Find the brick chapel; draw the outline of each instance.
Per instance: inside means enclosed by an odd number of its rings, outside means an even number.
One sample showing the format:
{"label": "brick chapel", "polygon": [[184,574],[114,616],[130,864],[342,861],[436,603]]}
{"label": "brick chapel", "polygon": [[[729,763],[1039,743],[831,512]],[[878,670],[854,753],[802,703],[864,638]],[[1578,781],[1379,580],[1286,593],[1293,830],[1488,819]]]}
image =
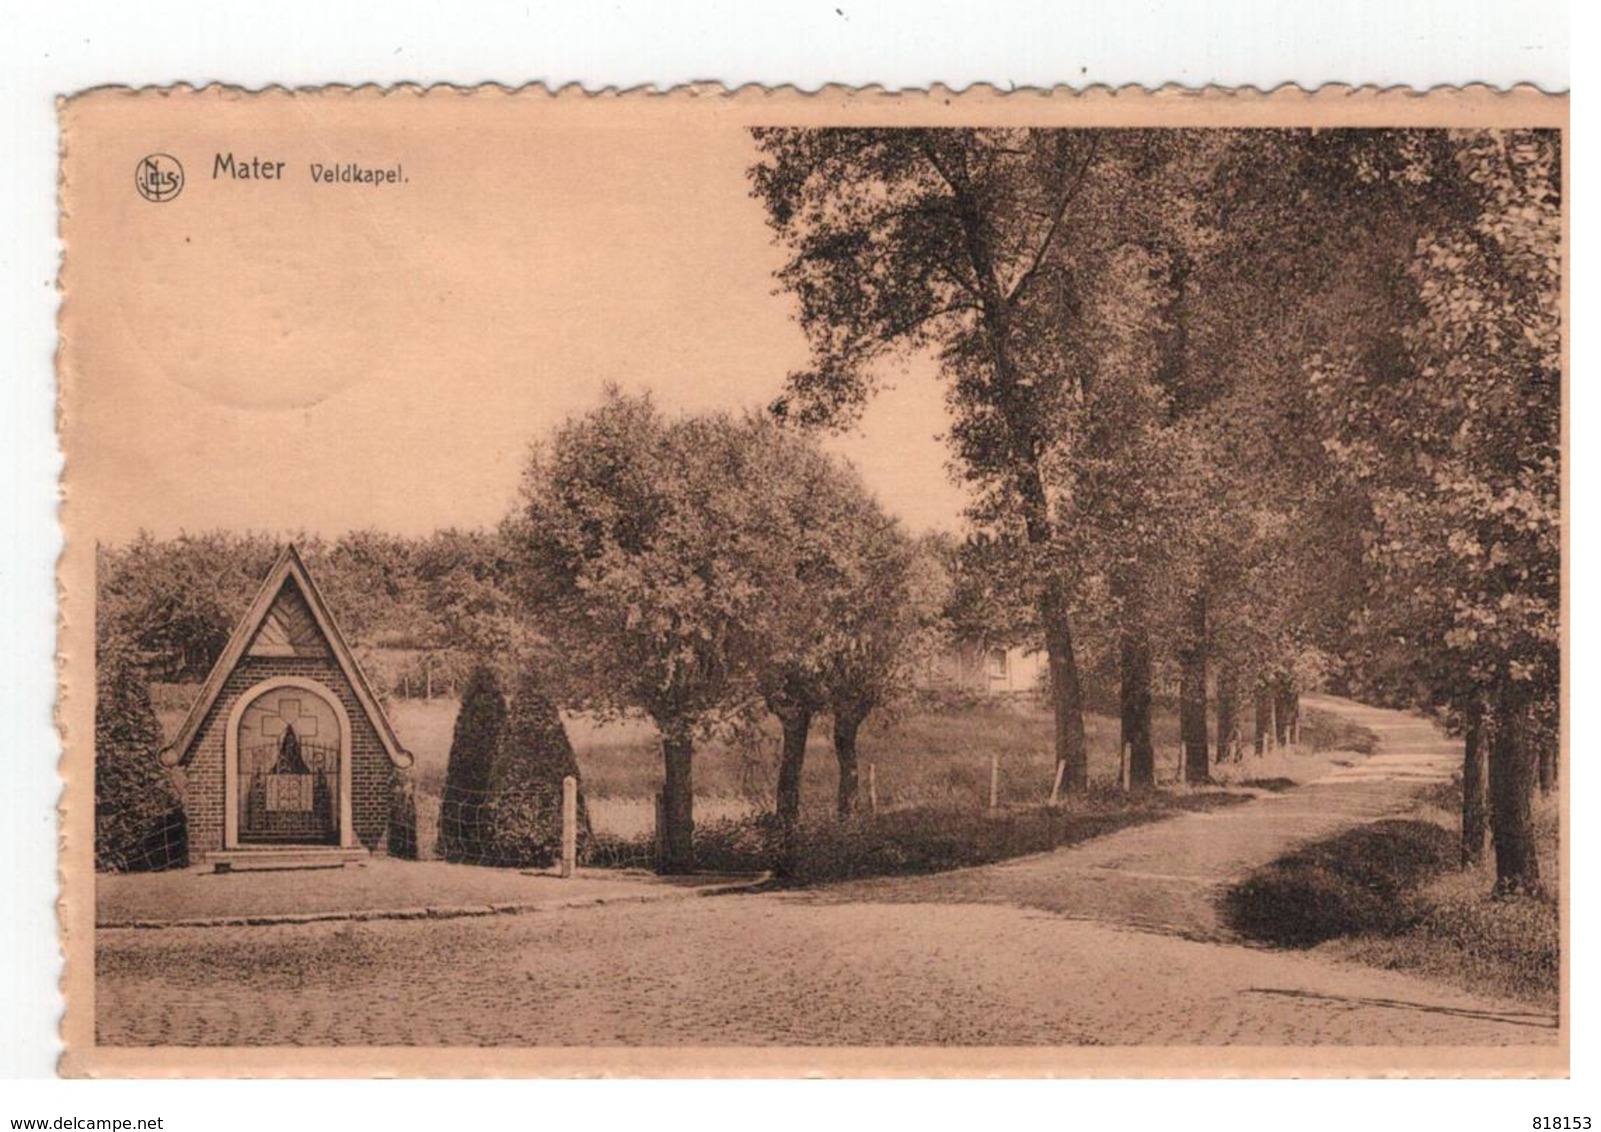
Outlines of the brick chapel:
{"label": "brick chapel", "polygon": [[172,744],[160,754],[163,763],[177,772],[186,820],[191,860],[225,869],[346,862],[363,858],[382,844],[395,787],[413,758],[402,746],[296,549],[290,544],[279,557],[206,680]]}

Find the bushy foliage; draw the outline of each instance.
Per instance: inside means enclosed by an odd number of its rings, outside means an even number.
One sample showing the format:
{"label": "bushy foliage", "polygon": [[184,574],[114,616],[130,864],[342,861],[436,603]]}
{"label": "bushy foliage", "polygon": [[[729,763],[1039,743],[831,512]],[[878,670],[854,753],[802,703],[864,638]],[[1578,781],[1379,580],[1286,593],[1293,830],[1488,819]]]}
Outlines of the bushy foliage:
{"label": "bushy foliage", "polygon": [[1223,911],[1229,925],[1248,937],[1288,947],[1307,947],[1335,938],[1365,935],[1393,935],[1414,925],[1427,910],[1414,899],[1420,885],[1456,863],[1456,841],[1448,832],[1431,822],[1387,820],[1353,828],[1335,836],[1309,844],[1258,870],[1224,894]]}
{"label": "bushy foliage", "polygon": [[1474,892],[1435,903],[1418,926],[1430,941],[1448,946],[1456,965],[1482,985],[1528,997],[1556,999],[1560,981],[1561,924],[1557,906],[1549,900],[1517,894],[1489,900]]}
{"label": "bushy foliage", "polygon": [[285,542],[294,539],[343,631],[356,644],[423,650],[414,672],[401,673],[411,686],[425,687],[429,673],[436,684],[460,688],[477,657],[525,650],[536,644],[514,614],[506,576],[508,567],[503,545],[495,532],[449,530],[414,539],[372,530],[350,531],[332,542],[300,532],[275,535],[213,531],[161,539],[142,533],[125,545],[97,547],[97,634],[102,641],[116,636],[132,643],[157,679],[190,682],[204,678]]}
{"label": "bushy foliage", "polygon": [[102,647],[97,658],[97,686],[95,736],[95,867],[111,871],[134,871],[181,867],[187,864],[186,828],[178,797],[158,759],[160,733],[144,673],[126,642],[112,640]]}
{"label": "bushy foliage", "polygon": [[494,792],[483,805],[479,816],[478,845],[479,856],[474,863],[502,867],[544,868],[559,860],[561,836],[561,799],[559,785],[555,792],[526,783],[521,783]]}

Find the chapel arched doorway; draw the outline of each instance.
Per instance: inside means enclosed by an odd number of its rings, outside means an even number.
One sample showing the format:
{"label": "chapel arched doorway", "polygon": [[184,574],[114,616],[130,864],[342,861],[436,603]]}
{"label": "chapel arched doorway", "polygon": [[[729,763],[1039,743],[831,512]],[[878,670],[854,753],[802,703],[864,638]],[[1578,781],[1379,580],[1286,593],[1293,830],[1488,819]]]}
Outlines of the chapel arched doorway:
{"label": "chapel arched doorway", "polygon": [[280,686],[267,689],[248,703],[239,718],[235,749],[238,761],[235,785],[237,790],[238,842],[242,845],[339,845],[342,788],[341,761],[349,753],[344,751],[340,716],[329,698],[305,686]]}

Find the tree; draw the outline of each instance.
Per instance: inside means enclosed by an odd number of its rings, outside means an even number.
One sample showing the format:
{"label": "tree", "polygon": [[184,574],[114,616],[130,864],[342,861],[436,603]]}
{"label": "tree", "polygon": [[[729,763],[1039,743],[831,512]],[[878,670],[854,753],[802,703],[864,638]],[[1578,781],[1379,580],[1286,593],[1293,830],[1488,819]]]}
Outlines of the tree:
{"label": "tree", "polygon": [[1170,372],[1173,350],[1163,341],[1174,294],[1166,254],[1152,250],[1136,227],[1112,253],[1094,293],[1083,297],[1078,318],[1100,343],[1098,355],[1089,362],[1075,419],[1080,441],[1069,455],[1051,462],[1049,480],[1063,523],[1072,527],[1079,548],[1073,561],[1061,564],[1074,575],[1081,602],[1080,628],[1085,638],[1107,642],[1115,657],[1121,744],[1129,751],[1129,785],[1137,789],[1155,785],[1155,752],[1152,734],[1153,672],[1158,652],[1153,636],[1183,615],[1198,584],[1194,547],[1205,531],[1196,519],[1205,506],[1204,465],[1196,456],[1192,438],[1173,420],[1176,384]]}
{"label": "tree", "polygon": [[448,760],[440,818],[440,853],[446,860],[471,863],[481,863],[486,857],[486,819],[496,753],[501,748],[507,717],[507,704],[498,678],[490,666],[480,664],[471,672],[456,718]]}
{"label": "tree", "polygon": [[801,782],[812,719],[831,705],[831,678],[840,663],[839,652],[850,647],[847,624],[865,602],[894,602],[896,594],[869,594],[864,587],[864,555],[875,528],[890,524],[853,470],[826,455],[804,437],[760,418],[745,421],[753,461],[761,461],[762,469],[738,489],[759,493],[762,499],[752,510],[767,509],[766,522],[748,534],[753,544],[761,539],[777,568],[770,575],[775,588],[762,614],[761,633],[768,643],[756,675],[763,702],[780,723],[782,739],[775,805],[782,841],[781,870],[791,861],[801,808]]}
{"label": "tree", "polygon": [[221,653],[234,626],[276,558],[278,548],[273,540],[260,536],[213,532],[159,540],[142,531],[128,546],[118,549],[100,546],[97,555],[97,636],[103,641],[116,636],[141,657],[156,680],[202,680]]}
{"label": "tree", "polygon": [[858,545],[854,582],[832,614],[834,644],[827,659],[825,681],[829,711],[833,718],[832,741],[838,767],[837,816],[847,819],[857,811],[859,791],[858,735],[864,722],[874,712],[906,692],[919,665],[930,654],[939,635],[941,615],[950,595],[950,580],[930,539],[910,542],[889,519],[873,516]]}
{"label": "tree", "polygon": [[414,545],[411,572],[416,589],[418,633],[432,648],[427,660],[433,667],[428,675],[459,688],[465,686],[465,676],[481,658],[490,658],[503,681],[514,681],[522,671],[539,670],[547,692],[559,702],[566,694],[561,682],[565,672],[546,641],[535,632],[521,614],[512,588],[513,560],[499,532],[451,529],[439,530]]}
{"label": "tree", "polygon": [[638,709],[652,719],[663,738],[666,872],[684,872],[693,868],[693,753],[695,741],[748,712],[760,701],[758,679],[775,644],[765,633],[774,599],[793,587],[794,567],[775,556],[769,532],[777,518],[763,491],[774,456],[753,443],[751,427],[725,415],[664,419],[648,398],[626,397],[613,388],[600,408],[568,422],[532,454],[523,479],[521,511],[506,525],[506,541],[515,558],[515,587],[539,630],[557,646],[572,677],[576,701],[606,714]]}
{"label": "tree", "polygon": [[344,533],[329,546],[314,540],[305,549],[328,605],[336,612],[342,630],[353,639],[368,640],[383,638],[412,643],[427,637],[427,628],[413,575],[414,541],[368,528]]}
{"label": "tree", "polygon": [[771,654],[759,678],[766,704],[781,723],[783,738],[775,812],[786,847],[780,865],[787,863],[800,813],[802,772],[811,721],[824,710],[832,714],[834,746],[840,777],[837,810],[843,815],[854,810],[858,781],[856,741],[861,725],[874,710],[898,693],[919,652],[913,640],[941,602],[941,595],[929,593],[929,579],[918,575],[913,545],[877,503],[851,467],[824,455],[810,438],[760,419],[748,422],[754,447],[774,462],[761,481],[752,486],[775,512],[764,536],[773,540],[771,555],[792,565],[784,591],[774,594],[763,626]]}
{"label": "tree", "polygon": [[1310,373],[1330,422],[1329,451],[1366,490],[1372,517],[1366,555],[1370,595],[1360,627],[1370,658],[1405,657],[1396,676],[1419,684],[1426,702],[1445,703],[1464,717],[1489,717],[1488,787],[1499,893],[1542,891],[1530,809],[1540,743],[1551,743],[1560,668],[1560,529],[1561,219],[1559,134],[1547,131],[1471,131],[1442,136],[1450,166],[1413,168],[1412,178],[1440,176],[1466,188],[1464,207],[1421,236],[1408,275],[1414,295],[1410,319],[1398,319],[1382,348],[1325,355],[1314,360]]}
{"label": "tree", "polygon": [[1032,599],[1049,656],[1057,754],[1069,790],[1087,787],[1082,688],[1075,654],[1070,581],[1058,560],[1064,532],[1047,489],[1047,463],[1069,433],[1063,417],[1080,393],[1081,358],[1091,345],[1075,335],[1072,306],[1088,288],[1101,260],[1091,253],[1119,179],[1092,176],[1124,136],[1106,131],[870,129],[785,129],[755,130],[763,158],[749,173],[777,237],[792,253],[779,281],[798,298],[798,318],[812,345],[812,368],[794,374],[774,411],[813,424],[840,423],[857,412],[875,387],[874,362],[897,353],[932,348],[939,351],[956,420],[950,433],[965,474],[981,493],[974,517],[993,526],[1028,564]]}
{"label": "tree", "polygon": [[186,833],[179,798],[156,757],[161,743],[160,728],[136,654],[126,640],[111,639],[97,649],[96,674],[95,757],[95,859],[98,870],[135,871],[185,866],[187,862]]}

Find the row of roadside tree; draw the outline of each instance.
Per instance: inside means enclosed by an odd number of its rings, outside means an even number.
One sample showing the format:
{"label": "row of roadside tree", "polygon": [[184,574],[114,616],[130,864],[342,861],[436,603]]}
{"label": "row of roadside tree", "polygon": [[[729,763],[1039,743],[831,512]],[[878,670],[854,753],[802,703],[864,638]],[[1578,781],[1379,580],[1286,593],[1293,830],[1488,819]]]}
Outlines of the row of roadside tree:
{"label": "row of roadside tree", "polygon": [[[762,130],[749,180],[788,259],[778,277],[812,346],[812,361],[762,414],[677,416],[616,389],[532,450],[516,510],[496,532],[444,532],[421,541],[357,532],[308,553],[355,637],[439,647],[549,673],[564,707],[647,714],[662,734],[668,868],[692,867],[693,747],[709,733],[770,712],[783,734],[775,807],[783,830],[796,828],[806,739],[815,718],[832,719],[843,815],[856,805],[856,732],[943,634],[1045,647],[1062,790],[1089,789],[1084,719],[1099,666],[1110,665],[1133,788],[1154,786],[1153,701],[1162,671],[1176,672],[1187,778],[1205,782],[1214,759],[1240,747],[1245,703],[1254,699],[1257,746],[1294,716],[1298,688],[1328,681],[1363,697],[1430,709],[1467,734],[1463,856],[1476,860],[1492,827],[1500,890],[1537,891],[1541,881],[1530,835],[1530,792],[1554,781],[1559,688],[1561,287],[1560,158],[1557,135],[1535,131]],[[962,545],[908,538],[846,466],[823,455],[813,432],[851,424],[893,367],[915,353],[936,357],[950,414],[953,466],[973,498]],[[102,551],[102,625],[177,679],[202,673],[252,586],[233,584],[270,558],[271,540],[214,535]]]}

